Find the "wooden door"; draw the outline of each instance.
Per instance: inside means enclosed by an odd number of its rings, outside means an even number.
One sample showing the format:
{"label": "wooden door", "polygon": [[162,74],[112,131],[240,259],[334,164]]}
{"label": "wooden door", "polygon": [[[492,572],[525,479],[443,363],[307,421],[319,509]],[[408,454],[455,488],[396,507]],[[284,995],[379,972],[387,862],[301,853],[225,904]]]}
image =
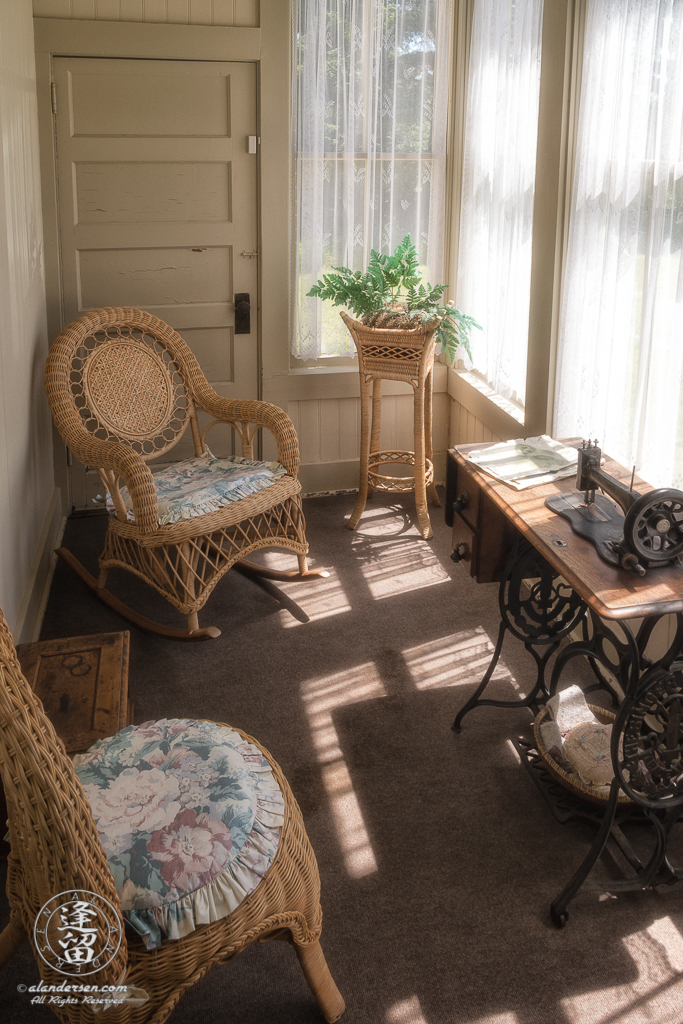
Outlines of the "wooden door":
{"label": "wooden door", "polygon": [[[91,58],[54,58],[54,84],[61,277],[64,326],[85,311],[104,306],[126,305],[145,309],[173,326],[191,347],[211,384],[225,397],[258,398],[257,292],[258,254],[256,123],[256,71],[254,63],[239,63]],[[101,485],[95,473],[74,462],[71,468],[71,498],[74,508],[89,508]],[[235,335],[234,295],[248,292],[251,300],[250,332]],[[233,449],[230,435],[218,429],[211,434],[212,449],[222,455]],[[166,458],[176,460],[193,454],[188,436]]]}

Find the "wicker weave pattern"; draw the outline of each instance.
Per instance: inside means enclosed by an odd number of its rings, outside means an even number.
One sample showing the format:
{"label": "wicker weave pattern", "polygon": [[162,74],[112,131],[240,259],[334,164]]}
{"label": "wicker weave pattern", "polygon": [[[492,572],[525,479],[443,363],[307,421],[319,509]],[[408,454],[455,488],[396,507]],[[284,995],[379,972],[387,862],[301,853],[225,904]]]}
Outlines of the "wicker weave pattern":
{"label": "wicker weave pattern", "polygon": [[[300,571],[305,572],[307,547],[298,480],[299,456],[298,440],[291,419],[280,409],[266,402],[230,400],[220,397],[206,380],[191,350],[174,330],[153,315],[136,309],[111,307],[88,312],[69,325],[55,341],[47,358],[45,382],[47,396],[55,423],[66,444],[80,461],[96,468],[115,505],[116,519],[111,521],[105,551],[100,561],[100,588],[104,588],[108,569],[117,566],[139,575],[188,616],[188,631],[197,631],[197,613],[222,575],[240,558],[265,547],[280,547],[297,554]],[[263,426],[276,437],[279,461],[289,474],[268,488],[207,515],[168,526],[160,526],[153,475],[145,462],[171,449],[190,424],[196,455],[204,453],[206,432],[219,422],[232,425],[241,441],[243,457],[252,458],[254,433]],[[128,524],[119,486],[122,478],[131,496],[135,522]],[[201,435],[197,419],[198,406],[215,418]]]}
{"label": "wicker weave pattern", "polygon": [[125,326],[109,326],[104,330],[84,331],[78,342],[67,355],[71,365],[69,377],[73,402],[87,431],[102,440],[127,442],[145,459],[156,457],[169,450],[183,434],[189,422],[190,404],[179,366],[170,353],[152,333]]}
{"label": "wicker weave pattern", "polygon": [[173,394],[173,384],[162,360],[152,351],[141,344],[130,342],[99,347],[89,357],[84,368],[83,378],[85,393],[100,422],[120,437],[127,438],[132,436],[152,439],[158,437],[169,421]]}
{"label": "wicker weave pattern", "polygon": [[[408,493],[414,490],[414,478],[394,476],[380,472],[380,466],[385,465],[403,464],[415,467],[415,453],[401,450],[386,450],[375,452],[371,454],[368,470],[368,477],[375,490],[397,493]],[[425,483],[427,487],[433,483],[434,470],[431,460],[425,459]]]}
{"label": "wicker weave pattern", "polygon": [[[110,524],[100,562],[101,569],[125,568],[149,583],[183,614],[189,615],[203,607],[217,583],[233,564],[252,551],[273,547],[286,548],[303,557],[307,550],[300,496],[296,493],[272,506],[268,503],[260,510],[236,523],[195,536],[191,536],[191,527],[196,523],[195,529],[210,529],[209,518],[220,520],[223,510],[159,530],[160,538],[163,542],[154,547],[138,543],[133,533],[134,525],[125,529],[115,520]],[[170,543],[168,532],[187,525],[182,539]]]}
{"label": "wicker weave pattern", "polygon": [[[51,724],[23,676],[6,622],[0,610],[0,768],[8,805],[11,851],[8,861],[8,893],[14,930],[20,936],[31,933],[40,908],[52,896],[73,888],[98,892],[118,911],[119,901],[88,803],[68,757]],[[116,957],[101,974],[100,984],[116,984],[126,965],[127,951],[125,937]],[[41,975],[45,981],[57,984],[64,978],[40,960]],[[4,961],[14,950],[4,934],[0,939],[0,963]],[[122,928],[122,919],[112,919],[111,923]]]}
{"label": "wicker weave pattern", "polygon": [[[555,761],[545,747],[541,737],[541,725],[546,721],[550,721],[550,712],[546,705],[536,717],[533,725],[535,746],[549,773],[562,785],[571,792],[590,803],[602,807],[606,806],[609,794],[604,791],[597,790],[595,786],[586,785],[576,773],[569,774],[559,765]],[[600,720],[607,724],[614,723],[616,715],[612,712],[602,707],[588,704],[590,711]],[[632,805],[633,801],[621,790],[617,799],[618,806]]]}
{"label": "wicker weave pattern", "polygon": [[[34,921],[42,905],[54,895],[72,888],[84,889],[104,896],[120,915],[120,904],[88,803],[71,763],[42,708],[22,674],[8,629],[0,610],[0,770],[8,802],[11,843],[7,889],[11,910],[11,923],[0,936],[0,967],[6,962],[32,933]],[[287,937],[292,941],[312,991],[327,1021],[334,1022],[343,1014],[344,1003],[329,972],[319,942],[322,918],[318,869],[297,804],[279,766],[262,746],[238,729],[246,741],[256,744],[268,759],[285,800],[285,818],[277,853],[262,882],[229,918],[201,927],[180,941],[164,943],[157,951],[147,951],[138,937],[124,938],[113,963],[87,980],[97,985],[129,984],[145,989],[150,1000],[138,1008],[124,1006],[107,1010],[106,1020],[118,1024],[163,1024],[184,991],[201,978],[215,964],[232,959],[256,939]],[[61,1021],[76,1024],[98,1020],[87,1006],[51,1006]],[[65,977],[50,968],[36,953],[41,976],[46,983],[59,984]]]}
{"label": "wicker weave pattern", "polygon": [[367,327],[342,312],[342,317],[354,341],[358,356],[360,376],[376,374],[383,379],[405,380],[417,388],[424,383],[433,366],[434,356],[434,342],[433,337],[438,321],[409,330],[384,329]]}

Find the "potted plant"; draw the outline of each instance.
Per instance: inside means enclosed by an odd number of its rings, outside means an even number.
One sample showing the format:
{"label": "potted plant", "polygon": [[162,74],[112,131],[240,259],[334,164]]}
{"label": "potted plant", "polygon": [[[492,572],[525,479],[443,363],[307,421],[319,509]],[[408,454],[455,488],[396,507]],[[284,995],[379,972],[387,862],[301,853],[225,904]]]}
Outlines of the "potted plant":
{"label": "potted plant", "polygon": [[370,327],[411,330],[439,319],[434,338],[450,361],[454,361],[458,346],[462,345],[471,360],[469,336],[472,327],[481,328],[474,318],[463,313],[451,302],[442,304],[443,293],[448,286],[421,283],[417,253],[410,235],[406,235],[390,257],[372,250],[366,273],[342,267],[333,267],[334,273],[325,274],[307,294],[346,308],[364,325]]}

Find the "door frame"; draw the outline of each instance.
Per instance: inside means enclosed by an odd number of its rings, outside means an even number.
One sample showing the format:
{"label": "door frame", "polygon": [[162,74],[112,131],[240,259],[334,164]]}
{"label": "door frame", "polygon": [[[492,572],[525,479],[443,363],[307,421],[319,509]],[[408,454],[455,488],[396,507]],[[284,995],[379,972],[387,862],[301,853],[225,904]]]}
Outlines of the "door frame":
{"label": "door frame", "polygon": [[[62,311],[55,131],[52,110],[52,74],[54,57],[100,57],[175,60],[247,62],[257,65],[257,132],[261,141],[257,170],[257,205],[259,249],[258,389],[261,396],[264,376],[275,376],[289,371],[289,290],[291,173],[289,120],[290,116],[289,86],[291,57],[289,4],[278,0],[260,0],[260,28],[239,28],[34,18],[34,24],[48,336],[51,342],[65,326]],[[61,488],[64,515],[72,511],[66,447],[55,430],[54,447],[55,484]],[[266,444],[265,457],[272,457]]]}

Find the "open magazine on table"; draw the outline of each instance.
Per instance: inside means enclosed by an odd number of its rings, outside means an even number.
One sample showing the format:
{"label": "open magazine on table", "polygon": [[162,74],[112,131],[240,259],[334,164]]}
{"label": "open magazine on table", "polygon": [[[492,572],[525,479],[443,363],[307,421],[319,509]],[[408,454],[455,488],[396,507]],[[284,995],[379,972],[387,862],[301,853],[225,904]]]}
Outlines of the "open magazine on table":
{"label": "open magazine on table", "polygon": [[547,435],[540,436],[507,441],[469,452],[467,458],[478,468],[488,473],[497,479],[517,489],[523,489],[577,474],[578,450],[566,446]]}

